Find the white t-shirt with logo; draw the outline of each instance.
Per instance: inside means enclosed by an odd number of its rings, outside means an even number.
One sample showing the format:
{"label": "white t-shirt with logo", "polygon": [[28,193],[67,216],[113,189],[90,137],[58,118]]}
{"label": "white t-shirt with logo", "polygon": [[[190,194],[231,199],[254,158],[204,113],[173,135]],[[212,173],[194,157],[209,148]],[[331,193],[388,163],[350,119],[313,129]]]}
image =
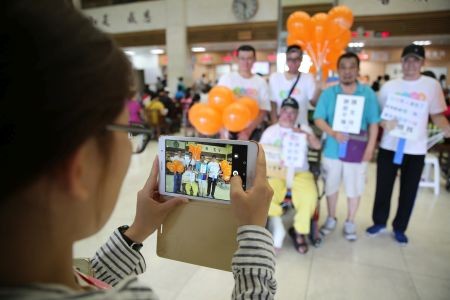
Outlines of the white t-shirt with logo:
{"label": "white t-shirt with logo", "polygon": [[[291,97],[297,100],[299,104],[299,113],[297,123],[308,125],[308,103],[313,98],[315,90],[315,82],[312,74],[302,73],[291,95]],[[277,104],[277,109],[278,115],[280,110],[282,101],[288,96],[289,92],[298,77],[296,76],[289,80],[286,78],[285,73],[277,73],[272,74],[269,79],[270,96],[270,100]]]}
{"label": "white t-shirt with logo", "polygon": [[208,173],[208,177],[215,179],[217,179],[219,175],[220,170],[220,166],[218,162],[217,161],[213,162],[214,161],[210,161],[207,166]]}
{"label": "white t-shirt with logo", "polygon": [[[278,123],[268,127],[263,133],[259,142],[264,148],[264,145],[268,145],[282,148],[283,137],[287,134],[293,132],[292,128],[281,127]],[[307,157],[307,153],[305,153],[305,159],[303,164],[300,168],[295,168],[295,172],[305,172],[309,170],[309,166]],[[308,133],[312,133],[312,129],[307,125],[302,124],[301,127],[302,130]]]}
{"label": "white t-shirt with logo", "polygon": [[231,89],[236,96],[239,97],[246,96],[254,99],[258,101],[259,106],[260,110],[270,111],[271,107],[269,97],[268,85],[264,79],[257,75],[254,75],[250,78],[246,78],[242,77],[239,73],[235,72],[230,73],[225,75],[220,78],[218,85],[225,86]]}
{"label": "white t-shirt with logo", "polygon": [[[379,102],[382,109],[385,105],[390,94],[401,94],[418,100],[427,101],[429,106],[427,106],[428,112],[425,116],[427,119],[429,115],[445,112],[446,106],[443,93],[439,82],[432,78],[425,76],[421,76],[419,79],[411,81],[404,80],[400,78],[386,82],[382,87],[379,94]],[[427,150],[427,141],[428,135],[426,126],[420,129],[418,138],[415,140],[406,140],[404,151],[405,154],[422,155],[426,154]],[[387,150],[396,151],[397,148],[398,138],[390,135],[385,130],[379,147]],[[427,120],[421,120],[425,124],[427,124]]]}

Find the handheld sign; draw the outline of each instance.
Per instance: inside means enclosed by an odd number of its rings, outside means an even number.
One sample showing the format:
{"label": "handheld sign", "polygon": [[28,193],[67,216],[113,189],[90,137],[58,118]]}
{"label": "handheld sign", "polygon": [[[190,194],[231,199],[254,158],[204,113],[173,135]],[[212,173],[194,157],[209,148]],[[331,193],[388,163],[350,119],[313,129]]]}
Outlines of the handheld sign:
{"label": "handheld sign", "polygon": [[427,127],[426,126],[428,110],[428,102],[415,99],[404,94],[390,94],[384,107],[381,116],[382,119],[387,120],[397,120],[397,126],[389,132],[389,135],[399,138],[396,151],[394,158],[394,163],[398,164],[402,163],[404,148],[407,140],[417,140],[419,136],[421,128]]}
{"label": "handheld sign", "polygon": [[[335,110],[334,114],[333,125],[333,130],[335,131],[354,134],[359,134],[360,132],[365,99],[363,96],[359,96],[339,94],[337,97]],[[347,148],[347,142],[343,142],[339,144],[339,157],[342,158],[346,156]]]}

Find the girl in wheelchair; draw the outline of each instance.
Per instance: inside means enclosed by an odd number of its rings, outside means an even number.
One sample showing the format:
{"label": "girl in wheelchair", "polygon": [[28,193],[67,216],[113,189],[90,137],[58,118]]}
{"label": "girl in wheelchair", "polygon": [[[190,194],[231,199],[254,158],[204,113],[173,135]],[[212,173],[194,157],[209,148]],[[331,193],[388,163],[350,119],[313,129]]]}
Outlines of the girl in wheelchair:
{"label": "girl in wheelchair", "polygon": [[[275,251],[280,252],[286,232],[281,218],[283,211],[282,204],[285,198],[289,185],[291,189],[292,201],[295,211],[294,222],[293,227],[290,231],[296,249],[299,253],[304,254],[308,251],[307,237],[311,229],[311,219],[316,209],[318,197],[315,179],[309,168],[307,156],[308,152],[305,144],[304,150],[291,154],[295,156],[301,155],[295,159],[300,158],[302,162],[294,167],[290,166],[285,156],[286,139],[289,135],[297,133],[303,134],[309,148],[318,149],[322,148],[319,140],[313,133],[309,126],[303,125],[299,128],[296,127],[299,110],[298,102],[292,98],[287,98],[282,102],[278,122],[265,130],[260,141],[266,153],[266,162],[267,160],[269,183],[274,191],[269,211],[269,215],[268,226],[273,235]],[[286,172],[287,169],[291,169],[291,171]]]}

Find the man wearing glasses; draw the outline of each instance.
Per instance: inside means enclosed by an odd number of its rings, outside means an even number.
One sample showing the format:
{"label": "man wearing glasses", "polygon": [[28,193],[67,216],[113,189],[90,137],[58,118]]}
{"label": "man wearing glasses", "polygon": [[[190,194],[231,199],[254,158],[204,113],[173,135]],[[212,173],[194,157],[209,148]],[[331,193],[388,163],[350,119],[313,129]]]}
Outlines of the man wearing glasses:
{"label": "man wearing glasses", "polygon": [[[276,72],[271,75],[269,81],[271,105],[271,120],[272,124],[278,123],[278,115],[280,111],[281,103],[289,96],[297,101],[299,105],[299,114],[296,124],[308,125],[308,104],[315,106],[321,90],[315,81],[312,74],[306,73],[301,73],[299,70],[302,60],[303,51],[298,45],[291,45],[287,47],[286,56],[286,63],[289,71],[282,73]],[[291,96],[288,94],[292,88]]]}
{"label": "man wearing glasses", "polygon": [[252,135],[256,129],[261,127],[263,122],[271,108],[269,99],[268,86],[265,80],[259,76],[252,74],[251,70],[256,60],[256,52],[253,46],[247,45],[242,45],[237,50],[238,72],[232,72],[221,77],[217,85],[229,87],[231,89],[236,97],[242,97],[244,96],[252,98],[258,101],[260,111],[258,115],[243,131],[226,134],[222,137],[226,138],[244,140],[248,140],[256,137]]}

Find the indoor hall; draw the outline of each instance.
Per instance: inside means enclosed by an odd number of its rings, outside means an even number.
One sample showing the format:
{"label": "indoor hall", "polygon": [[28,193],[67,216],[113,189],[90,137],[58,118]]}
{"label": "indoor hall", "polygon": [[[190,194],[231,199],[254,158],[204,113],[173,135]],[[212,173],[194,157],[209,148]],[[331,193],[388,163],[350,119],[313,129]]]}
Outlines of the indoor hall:
{"label": "indoor hall", "polygon": [[[81,11],[98,28],[110,34],[124,52],[132,65],[137,84],[131,87],[137,100],[142,106],[148,89],[156,89],[161,79],[165,81],[162,97],[176,98],[180,81],[189,87],[201,81],[205,75],[209,85],[214,86],[221,77],[238,70],[236,49],[243,44],[253,45],[256,49],[253,74],[257,73],[267,81],[271,73],[286,71],[286,51],[289,44],[287,22],[290,15],[298,11],[306,12],[311,16],[321,12],[325,13],[339,5],[346,5],[354,11],[353,27],[348,28],[349,41],[344,43],[341,50],[355,53],[361,62],[358,81],[371,86],[378,77],[384,77],[378,85],[386,84],[385,74],[394,79],[402,76],[400,59],[404,47],[412,43],[425,47],[426,61],[422,70],[447,77],[450,66],[450,5],[448,1],[419,1],[387,0],[364,3],[358,0],[329,1],[261,0],[242,1],[176,0],[135,1],[123,0],[73,0],[73,6]],[[441,173],[437,167],[437,151],[432,152],[421,185],[430,180],[430,187],[420,187],[407,233],[409,240],[408,245],[401,245],[393,238],[391,222],[397,207],[398,179],[393,192],[387,232],[375,237],[366,236],[366,229],[373,224],[371,216],[374,201],[376,168],[374,159],[369,164],[366,186],[355,221],[358,239],[352,243],[345,239],[343,229],[347,211],[347,201],[341,185],[337,209],[337,228],[323,239],[322,245],[316,248],[310,243],[307,254],[300,254],[289,236],[285,237],[282,249],[277,253],[275,277],[278,285],[276,299],[450,299],[450,218],[448,153],[440,163]],[[232,273],[157,257],[156,233],[143,242],[143,247],[140,251],[146,260],[147,270],[144,274],[137,276],[140,284],[151,287],[161,299],[230,299],[234,282]],[[136,212],[136,195],[145,183],[158,150],[155,133],[152,131],[152,139],[143,153],[133,154],[113,212],[106,225],[93,235],[74,244],[74,258],[92,257],[97,250],[119,226],[131,223]],[[178,136],[193,133],[184,127],[187,115],[164,118],[167,123],[158,130]],[[311,54],[317,50],[306,45],[300,70],[307,73],[317,61]],[[109,122],[105,131],[133,132],[121,118],[120,124]],[[35,236],[24,234],[16,254],[35,250],[23,246],[31,242]],[[336,71],[331,68],[318,68],[329,81],[338,80]],[[321,197],[319,226],[323,224],[327,215],[326,198]],[[292,210],[282,217],[287,229],[292,223]],[[16,228],[23,229],[27,219],[18,219]],[[29,160],[40,160],[34,153],[25,153]],[[445,78],[439,82],[448,92],[448,82]],[[208,102],[208,93],[202,93],[200,101]],[[436,133],[435,126],[428,126],[429,135]],[[314,108],[309,106],[309,117],[314,113]],[[68,228],[67,232],[77,231],[76,227]],[[37,141],[35,150],[43,145]],[[247,9],[252,3],[253,11]],[[200,242],[196,247],[203,248]]]}

